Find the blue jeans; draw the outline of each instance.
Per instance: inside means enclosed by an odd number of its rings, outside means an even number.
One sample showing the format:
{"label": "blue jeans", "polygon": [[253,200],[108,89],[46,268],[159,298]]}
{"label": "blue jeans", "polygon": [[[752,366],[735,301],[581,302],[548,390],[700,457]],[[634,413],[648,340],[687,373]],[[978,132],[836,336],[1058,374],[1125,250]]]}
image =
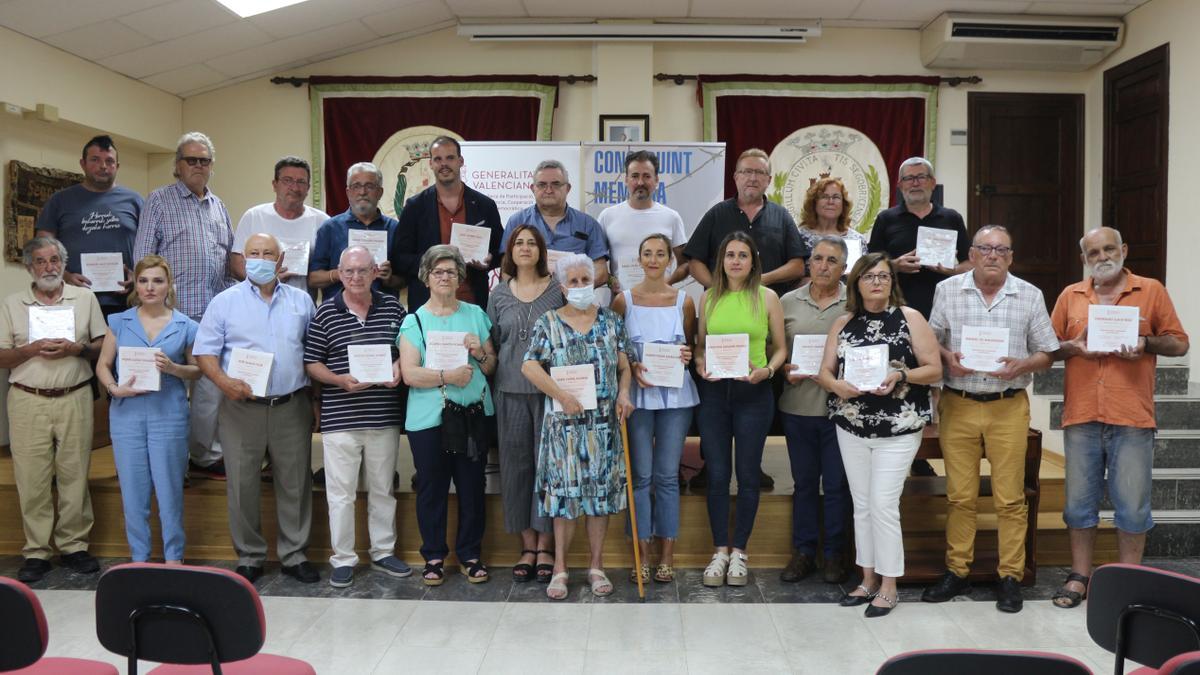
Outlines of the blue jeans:
{"label": "blue jeans", "polygon": [[[183,521],[183,483],[187,468],[189,423],[187,417],[179,414],[154,416],[143,410],[128,411],[125,399],[110,406],[110,433],[122,497],[126,534],[133,562],[146,562],[151,554],[150,501],[152,492],[156,495],[163,540],[165,560],[183,560],[185,540]],[[122,409],[112,410],[119,405]]]}
{"label": "blue jeans", "polygon": [[[793,415],[783,412],[782,420],[795,487],[793,499],[793,546],[796,551],[815,557],[819,534],[818,513],[823,506],[824,544],[824,560],[841,559],[846,519],[851,505],[845,472],[837,439],[835,424],[826,417]],[[820,492],[822,487],[824,494],[823,505]]]}
{"label": "blue jeans", "polygon": [[[631,466],[633,475],[634,500],[639,538],[646,540],[655,537],[672,540],[678,537],[679,514],[679,491],[678,474],[680,460],[692,417],[693,407],[654,410],[636,409],[628,419]],[[653,507],[651,503],[651,485],[653,485]]]}
{"label": "blue jeans", "polygon": [[1115,508],[1115,524],[1119,530],[1133,534],[1145,533],[1154,526],[1151,514],[1151,496],[1154,429],[1091,422],[1064,427],[1064,450],[1066,466],[1064,521],[1072,530],[1097,527],[1100,502],[1107,484],[1109,497]]}
{"label": "blue jeans", "polygon": [[[758,509],[763,448],[774,415],[775,403],[770,381],[764,381],[757,384],[734,380],[708,381],[698,380],[700,399],[697,423],[701,438],[701,451],[708,470],[707,506],[714,546],[745,549],[751,534]],[[729,537],[730,480],[735,468],[738,484],[736,519],[733,539]],[[733,455],[736,444],[736,461]]]}

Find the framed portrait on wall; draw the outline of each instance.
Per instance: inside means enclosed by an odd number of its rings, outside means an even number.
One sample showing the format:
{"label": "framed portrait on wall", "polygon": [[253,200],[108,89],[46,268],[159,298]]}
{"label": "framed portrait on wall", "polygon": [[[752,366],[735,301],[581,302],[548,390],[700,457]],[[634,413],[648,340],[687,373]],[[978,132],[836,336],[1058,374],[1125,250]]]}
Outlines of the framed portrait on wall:
{"label": "framed portrait on wall", "polygon": [[602,114],[599,117],[599,130],[598,137],[600,141],[609,142],[642,143],[649,141],[649,114],[632,115]]}

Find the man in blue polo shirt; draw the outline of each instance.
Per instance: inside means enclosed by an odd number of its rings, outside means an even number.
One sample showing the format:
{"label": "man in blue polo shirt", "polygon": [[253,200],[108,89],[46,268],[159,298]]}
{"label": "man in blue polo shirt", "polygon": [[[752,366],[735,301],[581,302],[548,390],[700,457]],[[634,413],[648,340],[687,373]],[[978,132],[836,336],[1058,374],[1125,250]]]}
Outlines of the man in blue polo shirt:
{"label": "man in blue polo shirt", "polygon": [[544,160],[537,165],[534,174],[534,181],[530,186],[536,203],[512,215],[506,224],[501,249],[502,254],[512,231],[517,225],[528,224],[537,227],[545,239],[551,263],[554,259],[554,252],[581,253],[592,259],[595,267],[594,284],[598,287],[607,284],[609,248],[603,229],[594,218],[566,204],[571,187],[567,170],[563,164],[556,160]]}
{"label": "man in blue polo shirt", "polygon": [[371,162],[360,162],[351,166],[347,173],[346,190],[349,203],[348,211],[328,219],[318,230],[308,269],[308,286],[310,290],[322,289],[322,299],[328,299],[342,290],[337,268],[342,251],[351,245],[351,230],[386,232],[386,242],[381,249],[372,251],[378,264],[378,272],[371,289],[395,295],[403,280],[392,273],[392,268],[387,256],[393,244],[398,221],[383,214],[377,206],[383,195],[383,173]]}

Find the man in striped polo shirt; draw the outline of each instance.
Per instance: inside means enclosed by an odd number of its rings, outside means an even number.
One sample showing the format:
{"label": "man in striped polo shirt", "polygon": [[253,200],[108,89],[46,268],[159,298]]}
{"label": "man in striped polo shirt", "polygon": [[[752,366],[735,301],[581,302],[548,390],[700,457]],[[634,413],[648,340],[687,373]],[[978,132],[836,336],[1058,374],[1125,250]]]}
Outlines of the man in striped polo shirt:
{"label": "man in striped polo shirt", "polygon": [[[304,359],[309,376],[324,385],[320,408],[320,425],[323,436],[325,479],[332,547],[330,585],[341,588],[351,585],[358,558],[355,548],[355,505],[360,467],[364,462],[368,496],[368,522],[372,567],[394,577],[409,577],[411,569],[394,555],[396,502],[392,489],[403,417],[401,379],[396,340],[406,309],[392,296],[370,288],[378,270],[371,252],[359,245],[343,250],[336,270],[343,290],[321,304],[308,328]],[[364,349],[350,349],[354,346],[376,346],[375,355]]]}

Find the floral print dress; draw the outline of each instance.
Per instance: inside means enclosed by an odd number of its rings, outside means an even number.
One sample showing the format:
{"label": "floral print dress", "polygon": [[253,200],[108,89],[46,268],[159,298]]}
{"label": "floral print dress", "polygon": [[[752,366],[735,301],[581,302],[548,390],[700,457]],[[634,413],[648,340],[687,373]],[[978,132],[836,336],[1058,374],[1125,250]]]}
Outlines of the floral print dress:
{"label": "floral print dress", "polygon": [[[883,396],[869,393],[847,400],[830,393],[828,401],[829,418],[844,430],[862,438],[878,438],[898,436],[918,432],[931,421],[930,386],[903,382],[897,384],[889,395]],[[846,348],[884,344],[889,347],[889,366],[891,370],[912,369],[919,365],[912,347],[908,324],[901,309],[890,306],[881,312],[875,313],[863,311],[854,316],[839,332],[837,350],[839,379],[843,378]]]}
{"label": "floral print dress", "polygon": [[618,390],[618,361],[620,352],[632,353],[622,319],[608,309],[600,308],[588,333],[578,333],[553,310],[543,315],[534,326],[525,360],[539,362],[549,371],[549,367],[590,364],[596,369],[597,408],[578,415],[568,415],[553,410],[553,400],[545,397],[544,419],[538,448],[534,488],[538,496],[538,516],[573,519],[582,515],[601,516],[619,513],[626,508],[624,451],[615,406]]}

